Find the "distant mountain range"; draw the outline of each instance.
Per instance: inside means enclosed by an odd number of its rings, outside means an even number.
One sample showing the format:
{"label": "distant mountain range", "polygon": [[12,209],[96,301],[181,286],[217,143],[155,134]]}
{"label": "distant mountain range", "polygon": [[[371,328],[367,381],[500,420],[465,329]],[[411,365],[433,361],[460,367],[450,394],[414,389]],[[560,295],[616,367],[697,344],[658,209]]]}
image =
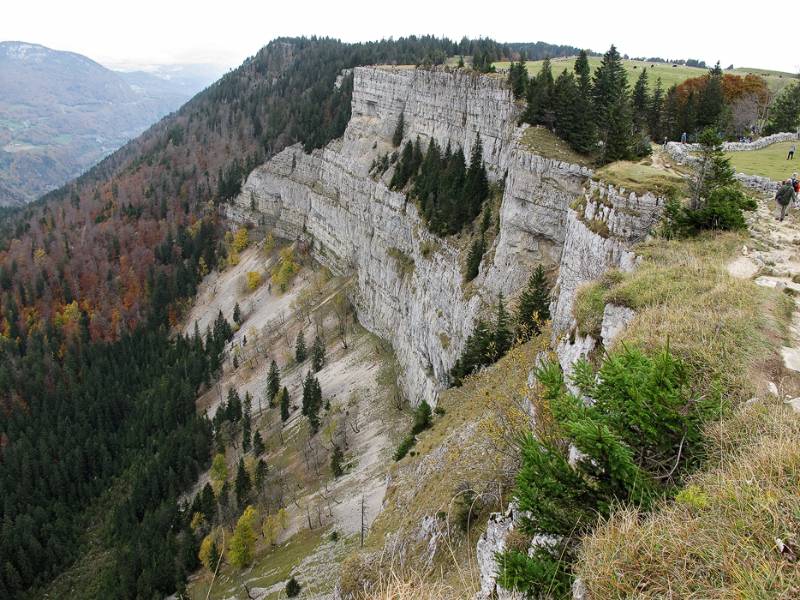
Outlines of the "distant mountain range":
{"label": "distant mountain range", "polygon": [[162,66],[151,72],[140,71],[128,72],[113,71],[80,54],[53,50],[40,45],[12,41],[0,43],[0,206],[20,205],[32,201],[76,176],[174,110],[212,82],[222,73],[210,65],[176,65]]}

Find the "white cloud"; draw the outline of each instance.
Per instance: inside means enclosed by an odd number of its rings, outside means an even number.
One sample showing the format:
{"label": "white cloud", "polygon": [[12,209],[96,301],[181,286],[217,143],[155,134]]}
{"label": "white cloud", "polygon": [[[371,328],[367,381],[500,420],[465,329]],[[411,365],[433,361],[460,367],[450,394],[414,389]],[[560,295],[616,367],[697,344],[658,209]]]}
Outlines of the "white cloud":
{"label": "white cloud", "polygon": [[732,3],[723,4],[681,0],[664,3],[625,0],[616,2],[476,2],[437,2],[433,0],[402,0],[392,3],[360,0],[279,2],[154,0],[116,3],[87,0],[6,0],[0,21],[0,40],[22,40],[81,53],[105,63],[134,63],[207,62],[233,67],[278,35],[323,35],[354,41],[428,33],[454,38],[483,36],[503,41],[543,41],[588,47],[602,52],[613,42],[626,54],[699,59],[709,62],[796,71],[800,70],[800,54],[786,19],[796,12],[787,1],[767,0],[740,10]]}

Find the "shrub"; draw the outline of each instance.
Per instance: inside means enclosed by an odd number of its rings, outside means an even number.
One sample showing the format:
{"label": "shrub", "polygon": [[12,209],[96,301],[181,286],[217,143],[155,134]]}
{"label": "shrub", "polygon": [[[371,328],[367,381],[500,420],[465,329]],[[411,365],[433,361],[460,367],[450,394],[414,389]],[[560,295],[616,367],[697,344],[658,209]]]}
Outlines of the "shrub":
{"label": "shrub", "polygon": [[301,590],[301,586],[293,575],[289,580],[286,585],[285,590],[287,597],[292,598],[298,596]]}
{"label": "shrub", "polygon": [[394,454],[393,457],[396,462],[402,460],[415,444],[417,440],[413,434],[409,434],[405,437],[404,437]]}
{"label": "shrub", "polygon": [[525,512],[520,527],[525,534],[550,536],[558,543],[539,546],[531,556],[519,551],[509,551],[500,556],[501,584],[533,596],[551,593],[562,588],[568,590],[571,578],[569,565],[575,558],[578,538],[594,529],[599,518],[607,517],[616,503],[632,503],[645,511],[656,498],[668,492],[701,454],[702,426],[716,414],[712,401],[697,398],[691,389],[689,368],[666,349],[649,355],[638,349],[625,346],[607,356],[598,369],[583,360],[574,365],[572,380],[580,393],[579,397],[569,392],[560,367],[557,363],[545,363],[536,372],[540,395],[556,424],[554,433],[541,440],[528,433],[521,442],[522,461],[514,494],[520,510]]}
{"label": "shrub", "polygon": [[411,431],[411,435],[416,435],[431,427],[431,421],[432,411],[430,406],[424,399],[414,412],[414,419]]}
{"label": "shrub", "polygon": [[261,273],[254,271],[249,271],[247,274],[247,286],[250,291],[254,291],[261,285],[262,279]]}

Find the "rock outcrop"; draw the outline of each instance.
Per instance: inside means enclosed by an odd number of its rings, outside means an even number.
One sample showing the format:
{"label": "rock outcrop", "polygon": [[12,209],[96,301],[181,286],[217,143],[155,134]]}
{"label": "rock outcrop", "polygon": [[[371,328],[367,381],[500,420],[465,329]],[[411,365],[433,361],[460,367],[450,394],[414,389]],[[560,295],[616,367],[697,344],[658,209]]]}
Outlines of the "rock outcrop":
{"label": "rock outcrop", "polygon": [[[660,209],[659,201],[650,196],[627,195],[589,181],[591,170],[539,156],[518,144],[523,130],[515,125],[519,109],[501,80],[459,72],[396,68],[363,67],[354,69],[352,116],[343,138],[307,155],[298,145],[286,149],[250,174],[239,196],[227,210],[231,219],[270,226],[280,238],[311,240],[314,257],[337,274],[352,273],[358,282],[352,299],[362,325],[392,343],[401,367],[401,383],[411,403],[434,402],[438,391],[447,384],[449,370],[458,357],[479,313],[491,304],[500,292],[508,296],[520,291],[535,264],[562,265],[554,320],[558,334],[570,329],[571,296],[579,284],[593,278],[609,267],[629,268],[634,262],[628,244],[642,238]],[[500,231],[477,278],[467,287],[462,285],[463,258],[458,239],[438,239],[427,231],[413,204],[402,194],[389,190],[386,183],[392,169],[378,180],[368,174],[374,159],[395,150],[390,142],[401,113],[405,121],[405,139],[462,147],[467,155],[480,135],[490,176],[506,183],[500,212]],[[605,222],[609,238],[593,232],[586,222]],[[584,199],[579,213],[569,208],[576,200]]]}

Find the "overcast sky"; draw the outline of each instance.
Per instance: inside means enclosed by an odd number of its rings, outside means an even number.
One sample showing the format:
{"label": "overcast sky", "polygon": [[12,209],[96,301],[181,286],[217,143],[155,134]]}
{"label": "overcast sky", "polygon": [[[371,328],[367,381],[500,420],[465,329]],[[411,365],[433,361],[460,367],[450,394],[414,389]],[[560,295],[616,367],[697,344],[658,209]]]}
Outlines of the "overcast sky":
{"label": "overcast sky", "polygon": [[747,3],[746,11],[738,8],[739,3],[674,0],[668,2],[575,0],[507,2],[484,0],[478,3],[407,0],[384,2],[353,0],[254,1],[234,0],[132,0],[125,2],[82,0],[4,0],[0,16],[0,40],[19,40],[37,43],[57,49],[75,51],[108,65],[167,63],[211,63],[233,68],[276,36],[321,34],[350,42],[428,33],[460,39],[463,35],[489,37],[505,42],[536,41],[576,45],[602,51],[614,42],[623,53],[674,58],[698,58],[710,63],[719,60],[726,65],[771,68],[795,72],[800,71],[800,40],[791,21],[797,20],[800,3],[774,0]]}

